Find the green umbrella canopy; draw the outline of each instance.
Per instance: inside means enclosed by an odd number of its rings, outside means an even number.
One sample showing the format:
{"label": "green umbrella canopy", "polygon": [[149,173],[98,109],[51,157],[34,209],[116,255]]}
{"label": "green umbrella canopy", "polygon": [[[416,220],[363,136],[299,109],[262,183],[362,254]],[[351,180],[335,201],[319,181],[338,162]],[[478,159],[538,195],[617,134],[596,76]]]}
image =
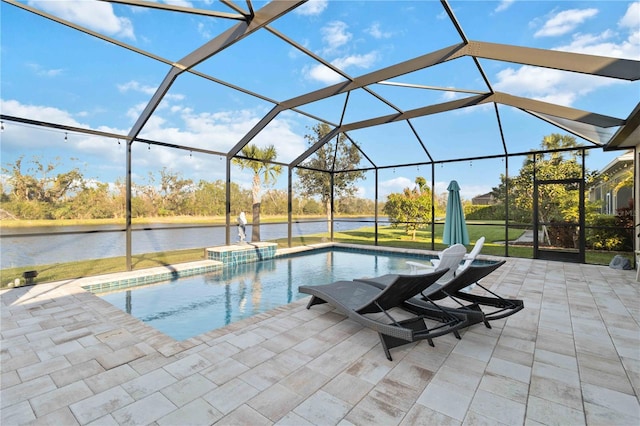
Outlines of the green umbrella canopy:
{"label": "green umbrella canopy", "polygon": [[469,237],[459,192],[460,188],[456,180],[452,180],[447,189],[449,191],[446,212],[443,240],[445,244],[451,245],[459,243],[465,245],[469,245]]}

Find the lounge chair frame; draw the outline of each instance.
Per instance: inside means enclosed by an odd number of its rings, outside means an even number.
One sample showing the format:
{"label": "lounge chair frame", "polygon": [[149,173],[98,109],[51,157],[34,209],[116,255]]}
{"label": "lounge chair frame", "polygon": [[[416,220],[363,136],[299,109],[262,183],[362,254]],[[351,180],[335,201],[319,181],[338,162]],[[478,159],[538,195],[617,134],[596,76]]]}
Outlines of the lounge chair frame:
{"label": "lounge chair frame", "polygon": [[[460,338],[458,331],[472,324],[467,312],[442,309],[436,305],[431,307],[425,303],[417,314],[406,309],[405,311],[416,316],[405,320],[397,321],[389,311],[394,308],[403,309],[403,305],[406,300],[418,294],[428,294],[427,288],[437,281],[447,270],[418,275],[393,275],[394,279],[384,289],[359,280],[347,281],[340,281],[325,285],[311,286],[299,286],[299,292],[312,295],[307,305],[307,309],[314,305],[326,303],[356,322],[378,332],[383,349],[388,360],[393,361],[389,349],[426,339],[430,346],[434,346],[433,338],[451,333]],[[360,290],[365,297],[370,297],[356,308],[345,302],[349,292],[353,293]],[[379,313],[392,322],[388,323],[365,315]],[[441,323],[430,328],[424,320],[433,320]]]}
{"label": "lounge chair frame", "polygon": [[[480,265],[471,265],[443,286],[436,284],[424,291],[420,295],[407,300],[403,304],[403,308],[417,314],[432,310],[434,306],[449,312],[464,312],[472,323],[483,322],[487,328],[491,328],[490,321],[500,319],[514,314],[524,308],[524,302],[519,299],[510,299],[504,298],[479,283],[480,280],[496,270],[507,261],[502,261]],[[383,289],[388,284],[390,275],[376,278],[360,280]],[[474,284],[488,292],[492,297],[468,293],[463,290]],[[446,298],[453,300],[459,307],[441,306],[436,302]],[[466,305],[461,300],[472,303]],[[487,311],[487,307],[496,309]]]}

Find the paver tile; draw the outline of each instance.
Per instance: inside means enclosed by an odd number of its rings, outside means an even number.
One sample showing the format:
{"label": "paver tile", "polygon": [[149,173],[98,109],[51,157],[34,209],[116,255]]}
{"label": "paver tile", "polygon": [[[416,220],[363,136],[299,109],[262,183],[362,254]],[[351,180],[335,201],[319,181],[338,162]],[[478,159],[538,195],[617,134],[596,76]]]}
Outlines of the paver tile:
{"label": "paver tile", "polygon": [[584,384],[582,388],[585,402],[601,406],[628,416],[634,417],[640,420],[640,403],[637,396],[615,391],[610,389],[600,387],[589,384]]}
{"label": "paver tile", "polygon": [[368,395],[352,408],[346,416],[345,420],[355,425],[378,425],[383,426],[399,424],[406,412],[380,398]]}
{"label": "paver tile", "polygon": [[457,420],[462,421],[473,398],[474,392],[460,387],[456,385],[442,381],[433,380],[430,383],[418,398],[417,403]]}
{"label": "paver tile", "polygon": [[23,382],[45,375],[50,374],[54,372],[71,366],[70,362],[63,356],[58,356],[58,357],[49,359],[38,363],[23,367],[18,368],[17,372]]}
{"label": "paver tile", "polygon": [[527,402],[527,411],[526,416],[527,422],[531,421],[547,425],[577,425],[585,424],[585,415],[583,411],[571,408],[561,404],[556,403],[547,399],[543,399],[536,396],[530,395]]}
{"label": "paver tile", "polygon": [[140,376],[130,366],[126,364],[103,372],[93,376],[89,377],[84,380],[94,393],[100,393],[110,388],[121,384]]}
{"label": "paver tile", "polygon": [[196,373],[172,384],[163,388],[161,391],[174,405],[181,407],[211,391],[218,387],[218,386],[200,374]]}
{"label": "paver tile", "polygon": [[223,417],[222,413],[221,413],[205,401],[199,398],[192,401],[186,405],[176,410],[157,420],[157,424],[160,426],[173,426],[177,425],[184,426],[191,426],[210,425],[215,423]]}
{"label": "paver tile", "polygon": [[61,370],[56,371],[50,374],[51,379],[53,380],[58,387],[61,387],[74,382],[96,375],[105,371],[103,367],[95,360],[90,360],[80,364],[71,366]]}
{"label": "paver tile", "polygon": [[78,381],[40,395],[30,399],[30,403],[37,417],[42,416],[86,398],[92,396],[93,394],[87,385],[83,381]]}
{"label": "paver tile", "polygon": [[23,382],[7,388],[0,391],[0,408],[4,409],[5,408],[23,401],[40,395],[44,393],[51,392],[57,388],[50,376],[41,376],[29,381]]}
{"label": "paver tile", "polygon": [[157,392],[115,411],[111,413],[114,419],[121,425],[134,425],[149,424],[163,417],[176,409],[176,408],[165,396]]}
{"label": "paver tile", "polygon": [[36,420],[36,416],[28,401],[21,401],[21,402],[5,407],[0,410],[0,423],[4,425],[14,425],[25,424],[31,421]]}
{"label": "paver tile", "polygon": [[462,422],[437,411],[431,409],[421,404],[415,404],[412,408],[406,415],[400,423],[401,426],[428,425],[451,426],[458,426],[462,424]]}
{"label": "paver tile", "polygon": [[501,396],[494,393],[479,390],[475,395],[471,403],[469,409],[495,421],[510,425],[524,424],[526,408],[526,403],[521,403]]}
{"label": "paver tile", "polygon": [[247,405],[242,405],[236,410],[235,410],[223,418],[219,422],[220,425],[238,425],[265,426],[273,424],[270,420],[263,416]]}
{"label": "paver tile", "polygon": [[126,364],[129,362],[145,356],[145,353],[141,349],[136,346],[130,346],[118,349],[110,353],[99,355],[96,359],[105,370],[109,370],[116,367]]}
{"label": "paver tile", "polygon": [[260,393],[245,403],[251,407],[263,416],[274,422],[278,421],[294,408],[303,400],[302,396],[295,393],[280,384],[275,384]]}
{"label": "paver tile", "polygon": [[321,390],[312,395],[293,410],[298,415],[310,422],[317,425],[337,424],[348,412],[353,406]]}
{"label": "paver tile", "polygon": [[209,361],[198,354],[193,354],[175,361],[164,366],[162,368],[178,379],[182,379],[190,375],[201,371],[211,365]]}
{"label": "paver tile", "polygon": [[83,425],[99,419],[115,411],[120,408],[132,403],[135,401],[121,386],[117,386],[70,405],[71,410],[75,416]]}
{"label": "paver tile", "polygon": [[234,379],[204,395],[203,399],[221,412],[226,415],[259,393],[260,391],[256,388],[239,379]]}

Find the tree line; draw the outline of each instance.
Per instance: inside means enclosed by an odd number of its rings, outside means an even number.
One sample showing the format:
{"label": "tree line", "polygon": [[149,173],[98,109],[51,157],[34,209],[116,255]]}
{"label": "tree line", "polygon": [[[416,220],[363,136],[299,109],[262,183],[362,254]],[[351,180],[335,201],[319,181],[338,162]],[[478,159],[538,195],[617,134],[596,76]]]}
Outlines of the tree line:
{"label": "tree line", "polygon": [[[6,178],[2,185],[0,199],[4,211],[19,219],[104,219],[125,217],[126,186],[121,179],[111,184],[86,178],[78,167],[60,173],[59,159],[46,164],[34,156],[26,165],[23,156],[1,169]],[[333,213],[353,215],[375,215],[375,201],[357,197],[357,181],[364,179],[364,172],[353,170],[360,162],[360,152],[342,134],[316,151],[296,172],[298,178],[291,208],[294,215],[326,215],[330,221]],[[552,134],[543,138],[541,145],[543,152],[527,156],[517,175],[511,177],[501,176],[500,184],[491,191],[496,203],[490,206],[472,206],[465,201],[465,213],[468,219],[505,220],[507,207],[511,222],[526,224],[532,222],[534,173],[538,179],[548,180],[573,178],[585,180],[587,186],[597,178],[596,173],[586,170],[584,177],[580,157],[588,152],[579,149],[574,136]],[[226,214],[226,184],[223,180],[194,182],[178,172],[165,167],[156,174],[150,172],[145,181],[132,185],[132,217],[193,216],[222,216]],[[232,160],[237,166],[253,171],[253,183],[250,190],[232,182],[230,186],[230,204],[235,215],[241,211],[252,212],[253,240],[260,241],[260,215],[284,215],[288,213],[288,192],[271,187],[283,170],[275,162],[278,153],[273,145],[262,148],[249,144],[242,149],[242,155]],[[446,206],[446,194],[433,194],[423,177],[418,176],[413,187],[389,195],[380,211],[387,215],[394,226],[403,226],[414,238],[417,230],[433,221],[432,204],[437,217],[444,217]],[[576,222],[578,215],[577,192],[566,186],[556,185],[540,191],[539,197],[545,209],[539,212],[542,222]],[[610,249],[628,245],[627,238],[616,236],[587,236],[594,239],[593,245],[601,244]],[[310,147],[331,131],[329,125],[319,123],[305,137]],[[613,220],[597,216],[598,205],[586,202],[587,222]],[[546,239],[569,245],[576,243],[575,234],[545,235]],[[340,170],[331,178],[330,173],[317,170]],[[334,196],[334,212],[330,211],[332,189]],[[505,207],[508,187],[509,204]],[[622,184],[633,184],[630,178]],[[565,152],[568,147],[578,149]]]}
{"label": "tree line", "polygon": [[[46,164],[36,157],[26,160],[22,157],[1,169],[6,177],[1,189],[0,200],[4,211],[19,219],[29,220],[46,219],[117,219],[125,217],[125,203],[126,189],[124,181],[119,179],[113,183],[101,182],[86,177],[78,167],[65,171],[60,171],[59,160]],[[181,173],[165,167],[157,173],[149,173],[144,182],[132,184],[132,218],[174,216],[225,216],[226,184],[223,180],[208,181],[204,180],[195,181],[184,177]],[[262,194],[260,206],[261,212],[266,215],[287,215],[288,195],[284,190],[269,188]],[[374,201],[346,195],[338,199],[334,207],[339,213],[354,215],[372,215],[374,210]],[[321,200],[310,196],[294,196],[291,209],[295,215],[325,215],[325,207]],[[230,186],[230,202],[234,211],[252,211],[252,191],[232,182]]]}

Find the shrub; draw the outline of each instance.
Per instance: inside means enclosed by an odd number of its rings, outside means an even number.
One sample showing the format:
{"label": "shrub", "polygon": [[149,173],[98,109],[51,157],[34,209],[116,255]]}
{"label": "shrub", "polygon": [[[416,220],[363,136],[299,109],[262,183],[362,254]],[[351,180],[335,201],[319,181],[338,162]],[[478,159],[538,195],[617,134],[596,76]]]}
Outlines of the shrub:
{"label": "shrub", "polygon": [[625,227],[625,221],[619,216],[605,215],[601,214],[594,217],[586,230],[586,244],[587,248],[598,250],[621,251],[629,251],[633,249],[633,243],[632,239],[633,233],[631,229]]}
{"label": "shrub", "polygon": [[505,212],[504,205],[500,204],[494,205],[465,205],[464,210],[465,218],[469,220],[505,220]]}

